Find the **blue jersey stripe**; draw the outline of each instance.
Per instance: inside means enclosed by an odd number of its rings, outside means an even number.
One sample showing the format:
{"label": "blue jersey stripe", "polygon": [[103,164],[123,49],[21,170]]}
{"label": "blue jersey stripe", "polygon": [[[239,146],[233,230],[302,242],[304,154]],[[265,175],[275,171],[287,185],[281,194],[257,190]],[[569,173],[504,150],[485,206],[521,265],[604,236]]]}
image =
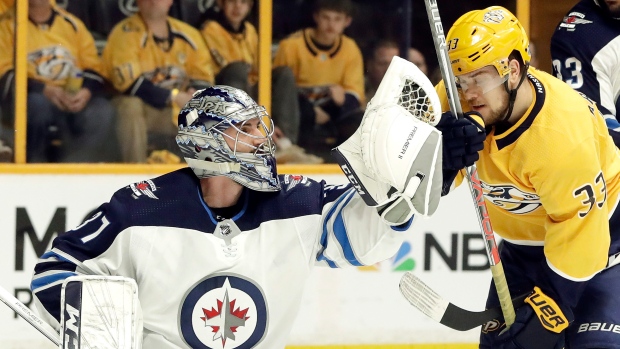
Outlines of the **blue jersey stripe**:
{"label": "blue jersey stripe", "polygon": [[620,129],[620,122],[618,122],[611,114],[610,117],[606,117],[605,120],[607,127],[615,131],[619,131]]}
{"label": "blue jersey stripe", "polygon": [[[326,216],[323,222],[323,232],[321,236],[320,242],[323,249],[327,246],[327,234],[328,236],[327,227],[327,223],[331,218],[341,201],[345,200],[348,194],[347,192],[345,192],[338,198]],[[349,194],[352,189],[350,189],[349,190]]]}
{"label": "blue jersey stripe", "polygon": [[67,278],[78,274],[74,272],[64,272],[62,273],[57,273],[50,275],[34,279],[33,280],[30,287],[32,292],[36,292],[37,289]]}
{"label": "blue jersey stripe", "polygon": [[326,263],[330,266],[328,267],[334,268],[338,268],[338,266],[331,260],[327,258],[324,254],[325,253],[322,253],[317,257],[317,261],[326,261]]}
{"label": "blue jersey stripe", "polygon": [[[362,266],[363,264],[358,261],[353,250],[349,239],[347,233],[346,229],[342,215],[342,210],[339,210],[337,215],[334,221],[333,228],[334,234],[341,246],[345,257],[347,261],[351,264],[355,266]],[[343,206],[347,204],[351,199],[354,196],[350,194],[344,203]]]}
{"label": "blue jersey stripe", "polygon": [[61,261],[72,263],[74,263],[74,262],[60,255],[52,250],[50,250],[46,252],[39,258],[42,260],[43,260],[55,257],[56,258]]}

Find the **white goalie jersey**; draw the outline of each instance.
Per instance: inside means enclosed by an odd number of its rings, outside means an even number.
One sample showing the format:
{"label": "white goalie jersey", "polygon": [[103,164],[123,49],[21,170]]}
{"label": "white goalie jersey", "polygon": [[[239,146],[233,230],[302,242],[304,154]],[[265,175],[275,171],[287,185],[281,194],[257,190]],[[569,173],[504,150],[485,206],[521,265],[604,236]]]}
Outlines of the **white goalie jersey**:
{"label": "white goalie jersey", "polygon": [[278,192],[259,192],[245,189],[240,200],[241,208],[232,219],[220,219],[202,200],[199,181],[190,169],[186,168],[121,189],[88,220],[78,227],[56,238],[51,249],[43,255],[36,266],[31,286],[39,311],[48,322],[58,329],[62,281],[71,276],[88,274],[132,277],[137,282],[144,326],[143,347],[148,349],[195,348],[284,348],[300,303],[306,280],[314,265],[334,267],[369,265],[389,258],[395,254],[404,239],[403,232],[411,223],[391,228],[378,216],[376,208],[367,206],[350,185],[333,186],[301,176],[281,175],[282,190]]}

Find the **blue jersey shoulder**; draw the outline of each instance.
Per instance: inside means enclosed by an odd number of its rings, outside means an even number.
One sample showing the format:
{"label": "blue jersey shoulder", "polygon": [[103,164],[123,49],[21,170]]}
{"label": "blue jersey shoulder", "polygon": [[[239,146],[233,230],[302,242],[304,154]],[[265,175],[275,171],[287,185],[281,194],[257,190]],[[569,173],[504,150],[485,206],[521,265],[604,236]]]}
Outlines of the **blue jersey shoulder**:
{"label": "blue jersey shoulder", "polygon": [[589,61],[603,47],[608,44],[611,40],[620,34],[620,27],[617,21],[610,18],[603,13],[601,9],[596,6],[592,0],[582,0],[572,8],[558,25],[552,37],[551,46],[552,56],[554,57],[564,51],[568,51],[575,57],[589,57]]}
{"label": "blue jersey shoulder", "polygon": [[107,209],[109,214],[117,218],[122,225],[121,229],[131,226],[164,226],[194,229],[200,226],[201,222],[200,216],[204,211],[201,198],[199,181],[190,168],[185,168],[154,178],[130,184],[116,192],[110,201]]}

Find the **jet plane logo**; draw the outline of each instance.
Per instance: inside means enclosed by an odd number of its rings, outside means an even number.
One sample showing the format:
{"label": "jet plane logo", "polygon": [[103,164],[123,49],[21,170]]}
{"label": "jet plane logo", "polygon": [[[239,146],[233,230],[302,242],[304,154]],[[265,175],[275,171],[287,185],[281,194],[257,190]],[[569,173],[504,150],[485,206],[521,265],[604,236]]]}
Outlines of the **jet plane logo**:
{"label": "jet plane logo", "polygon": [[251,348],[260,343],[265,335],[268,315],[263,291],[253,282],[236,275],[219,275],[204,279],[191,289],[182,303],[179,319],[180,327],[183,338],[188,345],[193,348],[222,349]]}

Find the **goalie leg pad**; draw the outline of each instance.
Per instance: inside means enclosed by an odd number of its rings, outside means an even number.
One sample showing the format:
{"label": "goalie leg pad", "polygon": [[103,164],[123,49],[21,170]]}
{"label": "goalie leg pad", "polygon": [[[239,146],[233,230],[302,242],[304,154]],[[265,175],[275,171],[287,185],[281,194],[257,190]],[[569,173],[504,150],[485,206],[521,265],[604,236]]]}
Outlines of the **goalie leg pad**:
{"label": "goalie leg pad", "polygon": [[121,277],[84,275],[70,277],[63,282],[61,296],[61,329],[60,336],[62,344],[61,349],[88,348],[108,348],[141,349],[143,325],[141,308],[139,303],[136,283],[133,279]]}

